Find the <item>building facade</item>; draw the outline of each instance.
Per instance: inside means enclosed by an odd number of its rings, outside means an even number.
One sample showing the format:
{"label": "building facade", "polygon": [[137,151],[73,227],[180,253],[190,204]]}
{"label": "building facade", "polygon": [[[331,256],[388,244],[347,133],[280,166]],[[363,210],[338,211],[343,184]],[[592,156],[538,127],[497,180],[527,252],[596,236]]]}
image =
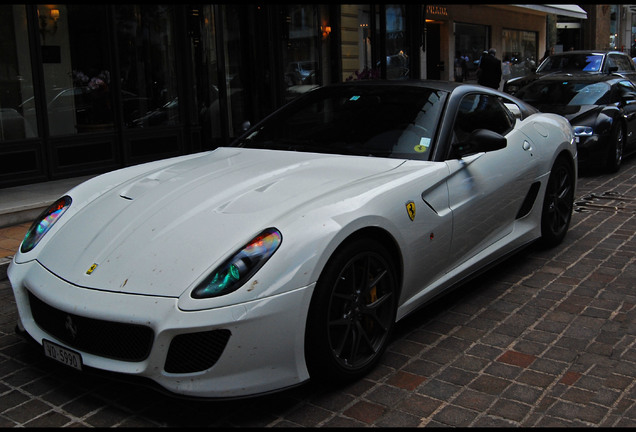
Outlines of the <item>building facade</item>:
{"label": "building facade", "polygon": [[[506,64],[507,77],[528,73],[550,44],[550,16],[555,24],[565,19],[581,28],[588,14],[576,5],[312,4],[180,4],[176,5],[136,4],[97,5],[95,4],[0,4],[0,188],[98,173],[153,160],[211,149],[228,144],[249,125],[259,120],[289,100],[317,86],[354,79],[473,79],[481,52],[493,46]],[[454,63],[458,54],[467,61],[466,74],[456,78]],[[578,45],[584,42],[579,29]]]}

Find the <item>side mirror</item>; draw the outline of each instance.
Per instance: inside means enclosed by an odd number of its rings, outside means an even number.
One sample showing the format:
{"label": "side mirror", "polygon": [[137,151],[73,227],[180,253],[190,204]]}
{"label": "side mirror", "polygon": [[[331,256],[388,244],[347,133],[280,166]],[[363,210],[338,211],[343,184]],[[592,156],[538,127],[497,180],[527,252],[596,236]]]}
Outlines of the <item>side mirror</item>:
{"label": "side mirror", "polygon": [[505,103],[504,101],[504,104],[508,109],[514,116],[516,119],[523,120],[523,114],[521,110],[517,104],[511,103]]}
{"label": "side mirror", "polygon": [[616,66],[612,66],[608,68],[608,73],[610,74],[618,71],[618,67]]}
{"label": "side mirror", "polygon": [[500,134],[490,130],[484,129],[477,129],[473,131],[465,142],[456,143],[452,145],[454,153],[460,158],[469,155],[477,153],[493,151],[505,148],[507,145],[507,139]]}

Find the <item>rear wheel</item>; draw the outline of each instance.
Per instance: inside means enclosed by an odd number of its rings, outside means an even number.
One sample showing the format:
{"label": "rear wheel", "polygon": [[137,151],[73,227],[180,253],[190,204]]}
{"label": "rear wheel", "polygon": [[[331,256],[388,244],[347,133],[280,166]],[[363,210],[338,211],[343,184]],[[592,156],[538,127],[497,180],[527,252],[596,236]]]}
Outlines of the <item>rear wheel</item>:
{"label": "rear wheel", "polygon": [[555,246],[562,242],[566,234],[570,224],[573,209],[575,182],[573,169],[570,163],[563,158],[558,158],[555,163],[552,169],[549,177],[543,204],[541,223],[542,242],[544,246],[551,247]]}
{"label": "rear wheel", "polygon": [[387,250],[377,241],[370,239],[359,239],[348,244],[336,252],[325,268],[318,282],[310,305],[305,342],[305,353],[308,368],[311,378],[332,383],[344,382],[361,378],[377,365],[387,346],[395,322],[398,286],[393,264]]}
{"label": "rear wheel", "polygon": [[613,173],[618,171],[622,162],[625,138],[625,134],[623,126],[617,123],[612,131],[612,136],[605,163],[605,168],[607,172]]}

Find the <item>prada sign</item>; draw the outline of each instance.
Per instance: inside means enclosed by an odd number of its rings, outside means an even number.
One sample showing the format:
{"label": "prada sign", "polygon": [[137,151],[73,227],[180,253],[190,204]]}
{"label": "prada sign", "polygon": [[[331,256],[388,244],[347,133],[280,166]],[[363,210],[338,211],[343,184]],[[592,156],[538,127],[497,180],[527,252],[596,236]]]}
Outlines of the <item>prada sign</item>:
{"label": "prada sign", "polygon": [[434,15],[447,17],[448,16],[448,12],[446,7],[445,6],[435,5],[427,5],[426,10],[427,15]]}

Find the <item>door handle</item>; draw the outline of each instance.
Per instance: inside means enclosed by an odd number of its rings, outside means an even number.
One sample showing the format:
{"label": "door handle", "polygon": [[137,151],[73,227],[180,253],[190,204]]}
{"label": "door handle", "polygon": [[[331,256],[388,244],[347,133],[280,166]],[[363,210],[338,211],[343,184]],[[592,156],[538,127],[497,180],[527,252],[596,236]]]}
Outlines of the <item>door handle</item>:
{"label": "door handle", "polygon": [[532,145],[526,140],[525,139],[522,146],[525,151],[531,151],[532,149]]}

